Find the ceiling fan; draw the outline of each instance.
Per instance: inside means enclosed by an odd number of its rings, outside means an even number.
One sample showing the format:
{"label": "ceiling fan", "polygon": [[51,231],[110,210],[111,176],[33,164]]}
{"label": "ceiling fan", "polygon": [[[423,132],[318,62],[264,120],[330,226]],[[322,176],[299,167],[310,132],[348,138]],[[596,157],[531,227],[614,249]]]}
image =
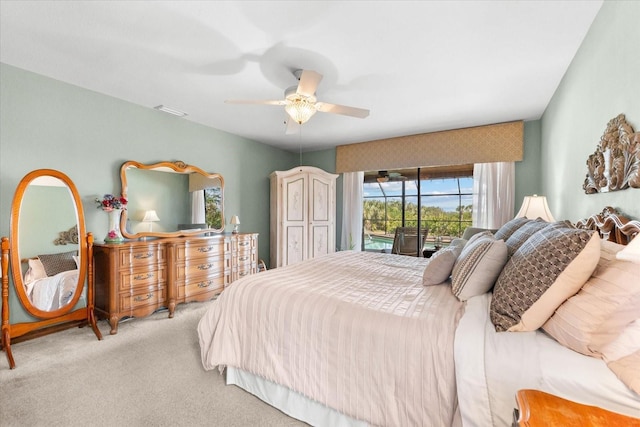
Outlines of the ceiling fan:
{"label": "ceiling fan", "polygon": [[[298,85],[290,87],[285,90],[285,99],[279,100],[226,100],[225,103],[234,104],[258,104],[284,106],[286,112],[294,121],[300,125],[308,121],[317,111],[359,118],[366,118],[369,114],[369,110],[365,109],[321,102],[318,102],[315,93],[318,86],[323,77],[321,74],[311,70],[296,70],[293,74],[299,81]],[[291,128],[287,125],[287,132]]]}
{"label": "ceiling fan", "polygon": [[378,174],[377,180],[379,183],[383,183],[391,181],[403,181],[407,178],[400,173],[396,172],[389,172],[382,170],[384,171],[379,171]]}

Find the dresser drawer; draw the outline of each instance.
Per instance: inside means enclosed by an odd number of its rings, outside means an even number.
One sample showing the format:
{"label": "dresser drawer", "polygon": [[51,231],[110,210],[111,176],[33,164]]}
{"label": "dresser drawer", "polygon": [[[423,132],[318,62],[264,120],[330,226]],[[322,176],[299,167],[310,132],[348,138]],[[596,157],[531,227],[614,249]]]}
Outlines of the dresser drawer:
{"label": "dresser drawer", "polygon": [[252,236],[248,236],[244,237],[238,237],[236,243],[237,247],[235,248],[238,252],[247,251],[253,250],[256,246],[256,239],[251,237]]}
{"label": "dresser drawer", "polygon": [[122,291],[128,291],[131,289],[143,289],[152,286],[164,285],[166,282],[166,269],[163,264],[154,269],[141,270],[135,271],[120,271],[119,290]]}
{"label": "dresser drawer", "polygon": [[124,248],[119,250],[118,257],[119,268],[133,268],[151,265],[162,261],[166,258],[165,253],[165,245],[149,245],[145,247],[133,248]]}
{"label": "dresser drawer", "polygon": [[160,288],[150,287],[146,289],[140,289],[133,293],[123,293],[119,294],[120,312],[132,311],[144,307],[153,306],[154,308],[162,306],[166,300],[166,288]]}
{"label": "dresser drawer", "polygon": [[205,277],[213,275],[223,274],[225,270],[230,269],[230,258],[227,256],[219,256],[215,257],[211,257],[202,259],[190,259],[181,264],[177,265],[177,280],[183,280],[190,277]]}
{"label": "dresser drawer", "polygon": [[189,242],[185,242],[185,244],[177,247],[177,260],[180,261],[196,258],[210,257],[224,254],[224,250],[225,244],[224,240],[215,240],[213,241],[200,241],[193,243]]}
{"label": "dresser drawer", "polygon": [[241,266],[249,265],[257,263],[256,262],[256,255],[255,251],[252,251],[248,252],[239,252],[236,258],[236,265],[240,267]]}
{"label": "dresser drawer", "polygon": [[195,295],[205,293],[212,293],[212,297],[216,293],[221,292],[224,288],[228,281],[228,276],[222,275],[212,278],[208,278],[200,280],[190,280],[186,282],[184,287],[185,297],[189,297]]}

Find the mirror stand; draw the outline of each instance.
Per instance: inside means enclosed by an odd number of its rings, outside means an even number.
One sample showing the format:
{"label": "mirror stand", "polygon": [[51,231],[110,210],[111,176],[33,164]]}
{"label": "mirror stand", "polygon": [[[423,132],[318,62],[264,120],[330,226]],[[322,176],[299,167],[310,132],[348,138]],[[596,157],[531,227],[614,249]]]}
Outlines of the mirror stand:
{"label": "mirror stand", "polygon": [[43,335],[76,326],[90,325],[98,340],[102,340],[102,335],[98,327],[94,313],[94,294],[92,259],[93,238],[92,233],[88,233],[86,238],[87,242],[89,269],[88,274],[87,305],[74,311],[51,318],[30,322],[11,324],[9,318],[9,259],[10,245],[8,237],[2,237],[1,241],[2,295],[2,327],[1,343],[7,357],[10,369],[14,369],[16,365],[11,351],[11,339],[24,336],[31,332],[34,337]]}

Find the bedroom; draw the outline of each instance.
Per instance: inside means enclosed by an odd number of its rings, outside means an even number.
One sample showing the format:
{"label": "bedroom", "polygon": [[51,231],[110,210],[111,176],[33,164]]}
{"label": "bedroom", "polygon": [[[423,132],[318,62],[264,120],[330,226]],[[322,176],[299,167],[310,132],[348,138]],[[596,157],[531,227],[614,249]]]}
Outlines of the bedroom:
{"label": "bedroom", "polygon": [[[28,171],[42,167],[52,167],[65,172],[73,179],[86,203],[87,229],[101,236],[106,223],[103,215],[91,206],[92,197],[101,193],[118,191],[118,168],[123,162],[133,159],[140,161],[179,160],[221,173],[225,178],[226,208],[230,215],[240,215],[243,229],[259,232],[262,237],[269,234],[269,218],[260,210],[269,204],[267,175],[274,170],[288,169],[298,163],[298,154],[273,148],[264,144],[160,114],[152,110],[74,86],[3,63],[1,71],[0,165],[2,181],[0,185],[0,234],[8,236],[11,199],[18,182]],[[586,170],[584,162],[595,146],[608,120],[623,112],[636,129],[640,126],[640,106],[638,101],[640,64],[634,48],[638,45],[638,34],[631,29],[639,12],[635,2],[605,2],[541,119],[525,123],[525,160],[517,165],[516,200],[533,193],[545,194],[556,217],[577,220],[598,211],[605,205],[620,207],[629,217],[640,218],[640,206],[636,189],[588,197],[581,192],[581,184]],[[304,153],[304,162],[332,171],[335,167],[335,149]],[[269,254],[267,238],[260,240],[260,254]],[[138,143],[130,144],[131,135],[135,135]],[[338,194],[338,213],[342,207]]]}

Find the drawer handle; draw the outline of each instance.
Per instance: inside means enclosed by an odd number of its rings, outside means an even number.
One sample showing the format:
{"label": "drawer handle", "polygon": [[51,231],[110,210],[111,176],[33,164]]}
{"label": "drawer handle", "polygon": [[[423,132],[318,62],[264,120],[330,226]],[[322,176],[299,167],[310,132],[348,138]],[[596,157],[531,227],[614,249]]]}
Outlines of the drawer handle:
{"label": "drawer handle", "polygon": [[245,261],[249,259],[249,258],[245,256],[246,257],[243,257],[239,258],[239,261]]}
{"label": "drawer handle", "polygon": [[204,253],[212,251],[214,248],[213,246],[209,246],[207,247],[203,247],[196,249],[200,252],[204,252]]}
{"label": "drawer handle", "polygon": [[134,280],[143,280],[155,277],[153,273],[148,273],[145,275],[138,275],[134,276]]}
{"label": "drawer handle", "polygon": [[134,257],[136,259],[145,259],[149,258],[153,256],[153,253],[151,252],[146,253],[148,254],[135,254]]}
{"label": "drawer handle", "polygon": [[213,281],[209,281],[205,282],[200,282],[198,285],[199,288],[206,288],[212,285],[213,283]]}
{"label": "drawer handle", "polygon": [[148,300],[152,298],[153,297],[153,293],[148,293],[146,297],[147,298],[140,296],[136,296],[134,299],[135,302],[140,302]]}
{"label": "drawer handle", "polygon": [[207,270],[215,266],[214,265],[213,263],[212,263],[208,263],[210,264],[202,264],[197,266],[198,269],[201,270]]}
{"label": "drawer handle", "polygon": [[239,246],[248,246],[249,244],[249,242],[241,242],[240,241]]}
{"label": "drawer handle", "polygon": [[241,276],[245,276],[250,273],[246,271],[242,271],[244,272],[240,272],[239,275],[239,276],[243,277]]}

